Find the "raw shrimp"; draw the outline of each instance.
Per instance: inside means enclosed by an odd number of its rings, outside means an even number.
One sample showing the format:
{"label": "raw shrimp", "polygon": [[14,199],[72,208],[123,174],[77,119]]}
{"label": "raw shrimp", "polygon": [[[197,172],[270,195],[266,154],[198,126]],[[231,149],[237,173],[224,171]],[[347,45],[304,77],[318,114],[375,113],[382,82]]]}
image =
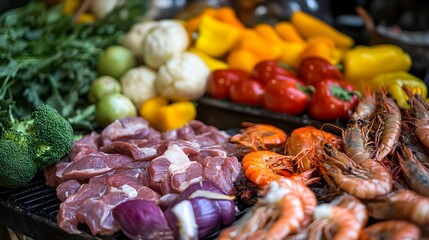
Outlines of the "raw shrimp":
{"label": "raw shrimp", "polygon": [[388,194],[379,197],[373,202],[368,203],[367,206],[368,212],[371,217],[378,219],[399,219],[408,220],[424,228],[425,227],[427,228],[429,224],[429,198],[418,194],[411,190],[405,189],[401,189]]}
{"label": "raw shrimp", "polygon": [[329,204],[336,206],[342,207],[348,210],[355,216],[359,223],[361,228],[362,228],[367,224],[368,218],[368,213],[366,209],[366,207],[362,202],[361,200],[351,194],[343,193],[332,200]]}
{"label": "raw shrimp", "polygon": [[275,152],[269,151],[255,151],[247,154],[243,157],[242,161],[242,165],[245,176],[251,181],[259,185],[267,185],[272,181],[287,177],[288,178],[292,178],[296,180],[306,182],[304,183],[308,184],[312,183],[318,180],[318,178],[311,178],[311,175],[314,170],[304,172],[299,175],[293,175],[293,164],[291,158],[287,156]]}
{"label": "raw shrimp", "polygon": [[323,163],[322,173],[331,176],[338,187],[348,193],[362,199],[371,199],[384,194],[389,193],[392,189],[392,175],[382,164],[372,159],[363,160],[360,164],[357,164],[344,153],[328,144],[325,144],[325,159]]}
{"label": "raw shrimp", "polygon": [[287,194],[277,203],[279,211],[279,215],[276,221],[274,221],[265,229],[261,229],[257,231],[248,238],[250,240],[262,239],[278,240],[282,239],[287,235],[296,233],[298,229],[299,229],[303,226],[305,217],[304,212],[303,205],[301,199],[293,194]]}
{"label": "raw shrimp", "polygon": [[302,228],[309,221],[306,210],[310,208],[312,212],[317,203],[317,201],[311,190],[301,183],[283,179],[278,181],[274,181],[267,186],[264,190],[265,196],[240,219],[238,223],[231,226],[221,231],[218,239],[282,239],[290,234],[296,233],[298,229]]}
{"label": "raw shrimp", "polygon": [[415,127],[416,127],[414,131],[418,139],[427,147],[429,147],[429,114],[428,105],[426,101],[420,96],[422,95],[415,95],[410,98],[410,108],[413,114],[415,115],[416,119],[414,123]]}
{"label": "raw shrimp", "polygon": [[348,124],[347,128],[343,131],[343,139],[344,145],[343,145],[345,153],[355,162],[359,165],[363,160],[371,158],[371,155],[369,151],[367,151],[366,144],[367,140],[367,136],[364,135],[362,128],[366,123],[360,119],[355,120],[351,119]]}
{"label": "raw shrimp", "polygon": [[250,151],[262,150],[266,150],[272,147],[281,145],[285,143],[287,138],[287,134],[282,130],[278,128],[271,125],[265,124],[258,124],[246,122],[241,123],[245,128],[241,130],[241,132],[231,137],[230,140],[231,142],[236,143],[246,148]]}
{"label": "raw shrimp", "polygon": [[364,98],[361,99],[356,107],[354,112],[350,117],[350,119],[355,120],[361,119],[362,120],[368,120],[372,118],[377,109],[377,105],[375,97],[375,95],[370,93],[367,93]]}
{"label": "raw shrimp", "polygon": [[311,221],[311,217],[315,208],[317,204],[317,199],[315,195],[311,189],[301,182],[291,179],[287,178],[283,178],[279,180],[271,183],[268,187],[269,191],[266,195],[267,200],[272,198],[276,195],[271,195],[268,193],[279,191],[285,194],[289,191],[298,195],[303,203],[305,218],[304,222],[307,224]]}
{"label": "raw shrimp", "polygon": [[386,239],[393,240],[419,240],[421,233],[420,228],[414,224],[410,222],[402,220],[387,220],[389,221],[384,221],[373,224],[363,229],[360,234],[360,240],[382,240]]}
{"label": "raw shrimp", "polygon": [[402,154],[397,154],[398,159],[403,173],[406,181],[410,187],[412,189],[416,192],[420,194],[425,196],[429,196],[429,171],[417,158],[413,153],[411,149],[403,145],[401,149],[402,149]]}
{"label": "raw shrimp", "polygon": [[323,144],[328,143],[335,146],[340,146],[342,142],[340,137],[333,134],[316,128],[312,126],[304,126],[306,127],[301,127],[294,130],[292,132],[286,143],[286,155],[291,156],[295,158],[294,162],[296,163],[297,172],[301,173],[312,169],[317,165],[315,159],[322,158],[323,148]]}
{"label": "raw shrimp", "polygon": [[345,208],[328,204],[320,204],[315,208],[314,213],[314,221],[307,227],[308,235],[308,239],[320,240],[324,239],[341,240],[353,240],[358,239],[359,233],[361,229],[360,223],[351,211]]}
{"label": "raw shrimp", "polygon": [[388,98],[383,92],[382,96],[381,105],[386,111],[381,113],[382,115],[384,126],[381,135],[381,139],[376,150],[376,154],[375,155],[374,160],[381,161],[388,155],[394,151],[399,140],[401,133],[401,113],[399,108],[392,98]]}

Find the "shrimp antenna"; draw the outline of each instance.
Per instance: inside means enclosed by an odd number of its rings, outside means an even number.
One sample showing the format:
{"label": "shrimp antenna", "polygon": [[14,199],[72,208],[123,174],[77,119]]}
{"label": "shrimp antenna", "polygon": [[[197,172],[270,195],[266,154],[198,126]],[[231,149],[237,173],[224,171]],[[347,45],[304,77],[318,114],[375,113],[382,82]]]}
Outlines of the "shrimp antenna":
{"label": "shrimp antenna", "polygon": [[[337,125],[330,123],[326,123],[322,124],[322,125],[319,130],[323,130],[324,127],[329,126],[339,130],[341,132],[345,131],[344,130],[343,128]],[[324,131],[326,131],[325,129]],[[324,134],[323,132],[322,134]]]}

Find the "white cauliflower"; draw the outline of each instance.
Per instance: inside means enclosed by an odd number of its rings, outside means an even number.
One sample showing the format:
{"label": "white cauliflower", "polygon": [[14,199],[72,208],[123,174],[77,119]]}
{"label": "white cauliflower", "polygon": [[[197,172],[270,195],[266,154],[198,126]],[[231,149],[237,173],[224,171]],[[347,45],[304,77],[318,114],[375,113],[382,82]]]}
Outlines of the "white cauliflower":
{"label": "white cauliflower", "polygon": [[176,20],[159,20],[157,26],[152,28],[147,34],[143,41],[142,45],[143,57],[144,62],[149,66],[156,69],[167,62],[171,58],[180,54],[188,48],[189,44],[189,39],[185,28],[182,23]]}
{"label": "white cauliflower", "polygon": [[101,19],[103,18],[115,8],[116,6],[124,4],[127,1],[125,0],[92,0],[90,8],[92,13],[99,19]]}
{"label": "white cauliflower", "polygon": [[146,100],[153,97],[157,96],[157,92],[155,83],[156,75],[154,71],[147,67],[141,66],[142,67],[137,67],[129,70],[121,77],[120,81],[122,89],[122,93],[131,99],[135,106],[139,109],[142,103]]}
{"label": "white cauliflower", "polygon": [[164,65],[159,68],[156,81],[157,90],[160,95],[173,100],[195,100],[201,97],[205,92],[208,77],[210,73],[209,67],[195,54],[189,52],[185,52],[171,59]]}
{"label": "white cauliflower", "polygon": [[126,34],[123,39],[122,45],[126,47],[131,50],[136,57],[142,58],[142,44],[144,39],[150,30],[159,24],[155,21],[145,21],[134,24],[133,26]]}

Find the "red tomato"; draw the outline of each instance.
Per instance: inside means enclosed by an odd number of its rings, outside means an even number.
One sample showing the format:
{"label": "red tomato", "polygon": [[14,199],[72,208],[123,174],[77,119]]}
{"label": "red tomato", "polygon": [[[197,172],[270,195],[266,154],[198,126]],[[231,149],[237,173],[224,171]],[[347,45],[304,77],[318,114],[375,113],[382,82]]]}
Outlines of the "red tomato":
{"label": "red tomato", "polygon": [[211,73],[208,79],[206,91],[208,94],[214,98],[221,99],[226,99],[230,97],[229,89],[232,83],[243,80],[249,76],[249,73],[241,70],[235,69],[222,69],[220,70],[216,70]]}
{"label": "red tomato", "polygon": [[302,90],[303,86],[299,84],[289,81],[285,81],[273,79],[268,82],[265,88],[264,101],[264,107],[272,111],[283,113],[287,113],[293,115],[298,115],[303,113],[306,109],[310,102],[310,97]]}
{"label": "red tomato", "polygon": [[299,78],[306,84],[314,85],[322,80],[326,78],[341,79],[343,78],[341,73],[335,65],[333,65],[325,59],[317,57],[310,57],[304,59],[301,63],[298,69]]}
{"label": "red tomato", "polygon": [[297,78],[295,74],[294,73],[283,68],[275,61],[273,60],[268,60],[260,62],[254,67],[254,68],[252,72],[252,77],[260,81],[265,85],[270,80],[274,78],[279,75],[282,75],[294,78]]}
{"label": "red tomato", "polygon": [[256,80],[249,78],[247,78],[247,79],[233,83],[230,88],[230,97],[233,102],[246,104],[253,105],[261,105],[263,99],[264,91],[264,87],[262,83]]}

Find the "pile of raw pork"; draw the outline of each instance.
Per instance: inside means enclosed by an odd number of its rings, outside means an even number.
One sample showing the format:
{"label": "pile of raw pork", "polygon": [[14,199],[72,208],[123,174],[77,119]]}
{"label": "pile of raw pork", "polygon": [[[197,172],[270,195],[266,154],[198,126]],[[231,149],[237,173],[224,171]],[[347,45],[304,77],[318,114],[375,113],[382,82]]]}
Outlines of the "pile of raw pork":
{"label": "pile of raw pork", "polygon": [[153,201],[162,206],[166,206],[191,184],[205,179],[213,181],[226,193],[234,194],[234,182],[242,169],[232,144],[228,142],[229,136],[224,132],[195,120],[182,128],[161,133],[152,128],[145,119],[138,117],[133,117],[115,121],[99,133],[93,132],[76,141],[70,153],[55,165],[45,169],[46,185],[56,187],[58,198],[62,201],[57,217],[58,225],[66,231],[73,234],[80,233],[79,224],[86,224],[93,235],[112,235],[120,230],[120,226],[112,216],[112,209],[121,203],[133,199],[143,199]]}

